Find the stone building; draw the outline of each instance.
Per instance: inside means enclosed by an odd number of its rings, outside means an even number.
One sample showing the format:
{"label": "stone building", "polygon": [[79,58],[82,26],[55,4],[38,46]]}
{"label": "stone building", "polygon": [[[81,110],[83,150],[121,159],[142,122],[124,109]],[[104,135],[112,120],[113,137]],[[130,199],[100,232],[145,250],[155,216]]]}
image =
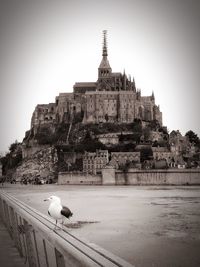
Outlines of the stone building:
{"label": "stone building", "polygon": [[42,124],[44,124],[52,122],[52,123],[56,121],[56,104],[54,103],[51,103],[47,104],[41,104],[37,105],[34,112],[33,113],[31,121],[31,125],[34,125],[36,127]]}
{"label": "stone building", "polygon": [[153,157],[155,161],[163,160],[167,160],[166,161],[168,165],[168,166],[173,162],[175,162],[175,158],[176,158],[174,154],[173,153],[169,151],[164,151],[166,152],[153,152]]}
{"label": "stone building", "polygon": [[84,173],[95,174],[101,173],[102,168],[104,168],[108,162],[108,150],[98,150],[95,152],[85,152],[84,156],[83,157],[83,171]]}
{"label": "stone building", "polygon": [[73,87],[73,93],[61,93],[56,98],[54,103],[44,105],[37,105],[33,114],[31,123],[31,127],[37,128],[38,125],[57,122],[58,123],[65,122],[69,123],[74,122],[78,119],[84,123],[118,122],[119,123],[129,123],[134,121],[134,119],[140,119],[143,121],[148,121],[157,120],[162,126],[162,114],[159,109],[159,106],[155,105],[155,98],[153,92],[151,96],[141,96],[141,91],[136,89],[135,82],[130,76],[128,78],[125,73],[113,72],[108,60],[107,41],[106,30],[103,33],[103,44],[102,59],[98,69],[98,78],[96,82],[77,82]]}
{"label": "stone building", "polygon": [[[152,146],[153,156],[155,163],[164,160],[166,161],[168,167],[176,167],[180,168],[180,166],[185,166],[185,162],[184,162],[182,154],[181,155],[182,150],[182,146],[180,147],[173,144],[173,146],[171,146],[170,150],[165,147],[153,147]],[[186,142],[184,146],[183,146],[185,150],[185,145],[188,144],[184,136],[182,140],[182,141],[185,140]],[[178,134],[179,136],[179,131]]]}
{"label": "stone building", "polygon": [[171,152],[172,152],[177,155],[184,154],[191,150],[190,149],[191,145],[187,137],[188,136],[182,136],[179,130],[175,131],[172,131],[169,136],[169,140],[170,148]]}
{"label": "stone building", "polygon": [[128,163],[132,163],[135,164],[140,163],[140,152],[111,152],[111,160],[109,164],[116,168],[116,169],[120,169],[118,168],[124,166]]}
{"label": "stone building", "polygon": [[109,146],[115,145],[119,143],[119,137],[120,133],[104,133],[106,134],[102,134],[96,135],[96,136],[101,143],[106,145]]}

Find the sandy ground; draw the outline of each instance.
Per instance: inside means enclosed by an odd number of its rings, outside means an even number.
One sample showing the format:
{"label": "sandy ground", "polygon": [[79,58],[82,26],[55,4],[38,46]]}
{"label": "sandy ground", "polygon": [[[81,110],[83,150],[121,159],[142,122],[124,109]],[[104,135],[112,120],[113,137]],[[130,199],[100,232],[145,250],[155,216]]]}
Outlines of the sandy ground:
{"label": "sandy ground", "polygon": [[51,195],[56,195],[61,197],[63,204],[68,206],[72,211],[74,215],[70,222],[66,221],[69,231],[79,237],[95,243],[121,257],[138,267],[200,267],[200,187],[158,187],[153,186],[149,187],[137,186],[74,186],[44,185],[40,186],[32,185],[5,185],[4,190],[10,193],[43,213],[47,214],[48,204],[42,200]]}

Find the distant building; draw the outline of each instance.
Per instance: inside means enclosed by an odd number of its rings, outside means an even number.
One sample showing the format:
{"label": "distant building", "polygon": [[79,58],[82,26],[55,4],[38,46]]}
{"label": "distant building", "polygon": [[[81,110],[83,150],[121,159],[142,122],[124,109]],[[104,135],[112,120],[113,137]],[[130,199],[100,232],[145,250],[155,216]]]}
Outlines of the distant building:
{"label": "distant building", "polygon": [[186,152],[190,151],[191,144],[190,143],[187,136],[182,136],[178,129],[177,131],[172,131],[169,136],[169,140],[170,148],[171,152],[177,155],[180,155],[182,153],[188,153]]}
{"label": "distant building", "polygon": [[111,161],[108,163],[117,169],[124,166],[129,163],[135,164],[140,163],[140,152],[111,152]]}
{"label": "distant building", "polygon": [[157,131],[151,131],[150,134],[149,139],[153,142],[158,141],[156,142],[161,141],[163,140],[163,135],[165,135],[161,132]]}
{"label": "distant building", "polygon": [[32,116],[31,125],[37,132],[37,126],[45,124],[67,122],[69,123],[78,120],[84,123],[118,122],[121,123],[130,123],[134,121],[134,119],[140,119],[143,121],[148,121],[157,120],[162,126],[162,114],[159,109],[159,106],[155,105],[155,98],[153,92],[151,96],[141,96],[141,91],[136,88],[134,79],[124,73],[112,72],[112,69],[108,60],[107,41],[106,31],[103,32],[103,44],[102,59],[98,69],[98,78],[96,82],[76,82],[73,88],[73,93],[61,93],[56,98],[55,103],[37,105]]}
{"label": "distant building", "polygon": [[172,152],[168,151],[166,152],[153,152],[153,158],[157,161],[159,161],[165,159],[168,165],[168,166],[172,163],[170,162],[174,162],[175,158],[174,160],[174,154]]}
{"label": "distant building", "polygon": [[85,152],[84,156],[83,157],[83,172],[86,173],[92,174],[97,175],[95,174],[101,173],[102,168],[104,168],[107,164],[109,159],[108,158],[108,151],[106,150],[98,150],[95,152]]}
{"label": "distant building", "polygon": [[119,134],[117,133],[107,133],[105,134],[100,134],[96,136],[101,143],[107,145],[107,146],[111,145],[115,145],[119,143]]}
{"label": "distant building", "polygon": [[47,104],[41,104],[37,105],[34,112],[33,113],[31,121],[31,125],[35,125],[33,126],[36,127],[42,124],[48,123],[51,122],[56,122],[56,104],[54,103],[51,103]]}

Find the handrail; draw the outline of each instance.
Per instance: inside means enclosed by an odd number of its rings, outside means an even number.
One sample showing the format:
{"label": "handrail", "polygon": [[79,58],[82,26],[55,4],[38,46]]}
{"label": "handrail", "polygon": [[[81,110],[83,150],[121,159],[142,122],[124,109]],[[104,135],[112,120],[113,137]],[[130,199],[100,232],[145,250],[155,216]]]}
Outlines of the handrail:
{"label": "handrail", "polygon": [[13,196],[2,191],[0,193],[0,215],[3,219],[21,255],[28,260],[29,267],[62,267],[67,266],[76,267],[93,267],[97,266],[108,267],[134,267],[131,264],[94,244],[88,243],[78,238],[65,229],[53,230],[55,226],[54,221],[50,218],[24,203]]}

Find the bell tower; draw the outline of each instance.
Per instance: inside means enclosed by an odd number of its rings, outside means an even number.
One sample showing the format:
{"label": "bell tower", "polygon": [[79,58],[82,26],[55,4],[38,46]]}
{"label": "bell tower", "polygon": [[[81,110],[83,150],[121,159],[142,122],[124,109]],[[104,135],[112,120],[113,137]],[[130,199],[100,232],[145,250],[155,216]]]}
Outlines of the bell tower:
{"label": "bell tower", "polygon": [[102,57],[103,57],[99,66],[98,71],[98,77],[99,79],[104,78],[109,78],[111,76],[112,70],[110,66],[109,62],[107,58],[108,54],[107,49],[107,32],[105,29],[103,32],[103,42]]}

